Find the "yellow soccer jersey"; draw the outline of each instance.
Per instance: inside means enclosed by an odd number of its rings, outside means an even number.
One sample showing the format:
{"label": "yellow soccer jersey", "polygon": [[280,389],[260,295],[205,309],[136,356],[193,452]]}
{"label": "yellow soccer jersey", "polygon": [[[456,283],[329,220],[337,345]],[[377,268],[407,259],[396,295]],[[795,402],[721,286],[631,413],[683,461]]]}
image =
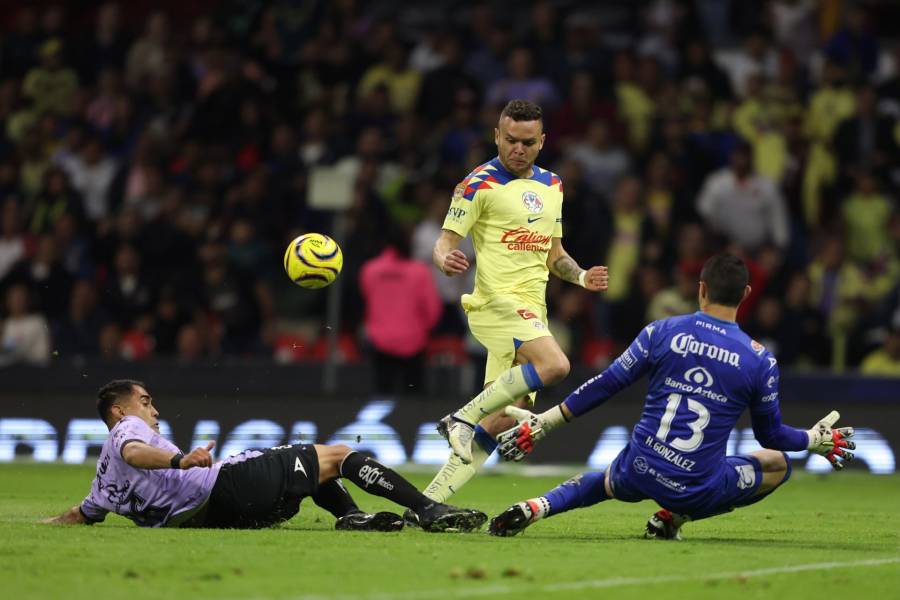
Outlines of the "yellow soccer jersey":
{"label": "yellow soccer jersey", "polygon": [[513,294],[544,305],[549,271],[546,263],[553,237],[562,237],[562,182],[556,174],[534,166],[531,178],[519,178],[507,171],[497,157],[473,170],[456,188],[443,227],[464,237],[471,233],[476,255],[475,299],[485,301],[499,294]]}

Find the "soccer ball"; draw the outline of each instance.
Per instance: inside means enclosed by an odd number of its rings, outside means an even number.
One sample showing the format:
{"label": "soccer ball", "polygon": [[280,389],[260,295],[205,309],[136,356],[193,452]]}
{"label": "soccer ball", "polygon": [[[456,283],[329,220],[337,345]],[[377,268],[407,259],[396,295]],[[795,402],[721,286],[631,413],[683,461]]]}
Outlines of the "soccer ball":
{"label": "soccer ball", "polygon": [[343,256],[340,248],[334,240],[325,235],[317,233],[307,233],[296,238],[288,246],[284,255],[284,267],[285,271],[292,281],[302,287],[312,289],[322,288],[333,282],[341,271],[343,263]]}

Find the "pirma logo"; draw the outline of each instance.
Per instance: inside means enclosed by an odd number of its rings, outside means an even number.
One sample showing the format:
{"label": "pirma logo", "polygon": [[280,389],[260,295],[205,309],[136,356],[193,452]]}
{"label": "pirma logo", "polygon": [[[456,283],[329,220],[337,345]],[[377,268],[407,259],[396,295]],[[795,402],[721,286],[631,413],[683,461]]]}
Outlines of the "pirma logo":
{"label": "pirma logo", "polygon": [[530,213],[540,213],[543,209],[543,204],[541,198],[535,192],[528,190],[523,193],[522,198],[523,204]]}
{"label": "pirma logo", "polygon": [[649,470],[649,466],[645,458],[639,456],[634,459],[633,463],[633,467],[636,472],[640,474],[644,474]]}

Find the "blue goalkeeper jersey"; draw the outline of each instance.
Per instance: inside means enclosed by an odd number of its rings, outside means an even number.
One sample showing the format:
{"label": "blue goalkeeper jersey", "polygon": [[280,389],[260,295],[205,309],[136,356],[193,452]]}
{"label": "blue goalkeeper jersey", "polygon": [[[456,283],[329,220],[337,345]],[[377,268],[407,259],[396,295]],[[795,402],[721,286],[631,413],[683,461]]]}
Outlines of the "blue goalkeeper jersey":
{"label": "blue goalkeeper jersey", "polygon": [[699,491],[723,468],[729,436],[744,410],[750,408],[756,436],[764,446],[787,450],[802,449],[806,442],[805,433],[782,425],[779,408],[779,369],[772,354],[742,331],[736,323],[715,318],[702,312],[655,321],[645,327],[629,347],[607,370],[584,383],[564,401],[570,411],[578,417],[648,373],[649,385],[642,416],[631,433],[630,452],[645,459],[647,466],[663,476],[684,484],[688,490]]}

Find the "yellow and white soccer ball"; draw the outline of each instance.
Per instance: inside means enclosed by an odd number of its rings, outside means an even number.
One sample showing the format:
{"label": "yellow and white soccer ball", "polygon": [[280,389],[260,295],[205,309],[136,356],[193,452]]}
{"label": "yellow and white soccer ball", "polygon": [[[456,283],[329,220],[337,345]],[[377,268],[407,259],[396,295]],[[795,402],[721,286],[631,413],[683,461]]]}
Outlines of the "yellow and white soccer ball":
{"label": "yellow and white soccer ball", "polygon": [[328,236],[317,233],[307,233],[296,238],[288,246],[284,255],[284,268],[287,274],[293,282],[302,287],[312,289],[322,288],[332,283],[338,277],[343,265],[343,256],[340,248],[336,242]]}

